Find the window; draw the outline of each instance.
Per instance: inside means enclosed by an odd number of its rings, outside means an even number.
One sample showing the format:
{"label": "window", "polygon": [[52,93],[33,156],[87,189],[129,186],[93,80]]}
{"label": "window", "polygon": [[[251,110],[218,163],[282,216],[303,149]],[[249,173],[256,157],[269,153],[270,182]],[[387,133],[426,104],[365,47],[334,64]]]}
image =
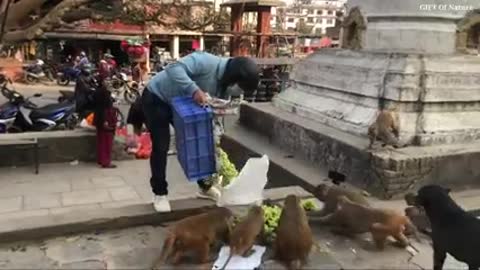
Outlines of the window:
{"label": "window", "polygon": [[322,18],[317,18],[317,23],[321,23],[320,24],[322,23]]}
{"label": "window", "polygon": [[288,18],[288,22],[290,23],[294,23],[294,18]]}
{"label": "window", "polygon": [[317,10],[317,15],[322,15],[322,10]]}
{"label": "window", "polygon": [[334,11],[332,10],[328,10],[327,14],[330,15],[334,15]]}
{"label": "window", "polygon": [[325,22],[329,25],[333,24],[333,20],[331,19],[329,19]]}
{"label": "window", "polygon": [[310,9],[309,11],[308,9],[308,14],[314,14],[314,10]]}
{"label": "window", "polygon": [[313,23],[314,22],[314,18],[308,18],[307,21],[309,23]]}
{"label": "window", "polygon": [[296,29],[293,27],[288,27],[287,30],[289,31],[293,31]]}

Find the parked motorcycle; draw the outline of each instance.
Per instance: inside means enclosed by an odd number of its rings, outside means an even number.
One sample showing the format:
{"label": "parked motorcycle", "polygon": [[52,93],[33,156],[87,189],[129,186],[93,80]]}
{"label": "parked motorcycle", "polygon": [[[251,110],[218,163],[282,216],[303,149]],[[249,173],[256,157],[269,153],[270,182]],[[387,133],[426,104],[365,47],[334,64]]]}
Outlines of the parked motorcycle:
{"label": "parked motorcycle", "polygon": [[[18,108],[17,107],[13,101],[18,97],[14,96],[9,96],[8,98],[7,96],[7,101],[3,104],[0,105],[0,134],[5,133],[12,127],[15,119],[18,112]],[[3,94],[3,88],[5,88],[6,87],[8,83],[12,83],[11,80],[7,79],[5,75],[1,74],[0,75],[0,91],[1,89],[3,95],[6,97],[7,93]]]}
{"label": "parked motorcycle", "polygon": [[73,67],[65,67],[61,71],[57,73],[57,84],[63,86],[67,86],[72,81],[76,81],[76,79],[80,76],[81,72],[81,70]]}
{"label": "parked motorcycle", "polygon": [[123,95],[124,99],[130,104],[133,104],[140,95],[139,89],[140,87],[138,83],[133,81],[129,81],[127,75],[121,71],[120,73],[113,75],[110,84],[113,90],[112,93],[116,99]]}
{"label": "parked motorcycle", "polygon": [[[67,101],[62,103],[57,103],[51,104],[38,108],[35,104],[30,101],[30,98],[26,98],[21,94],[16,91],[9,89],[4,85],[1,90],[2,94],[8,101],[4,107],[7,108],[9,113],[2,114],[1,119],[10,124],[3,129],[7,132],[43,131],[62,129],[73,129],[77,126],[78,120],[75,114],[75,104]],[[41,97],[42,95],[37,93],[32,97]],[[12,115],[15,115],[15,119],[10,123]]]}
{"label": "parked motorcycle", "polygon": [[43,80],[50,79],[47,75],[46,70],[48,73],[48,69],[45,65],[43,61],[39,59],[33,64],[28,65],[23,67],[24,73],[24,78],[25,82],[30,83],[37,83]]}

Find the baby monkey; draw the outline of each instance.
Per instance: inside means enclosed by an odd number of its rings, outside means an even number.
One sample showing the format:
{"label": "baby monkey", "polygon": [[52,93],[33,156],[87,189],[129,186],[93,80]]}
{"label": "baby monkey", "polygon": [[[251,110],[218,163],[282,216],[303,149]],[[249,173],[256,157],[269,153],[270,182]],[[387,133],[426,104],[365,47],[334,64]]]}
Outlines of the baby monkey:
{"label": "baby monkey", "polygon": [[375,141],[379,140],[383,142],[383,146],[390,145],[396,148],[400,147],[399,140],[399,121],[398,112],[391,110],[381,110],[376,119],[368,128],[368,135],[370,142],[368,149],[371,149]]}

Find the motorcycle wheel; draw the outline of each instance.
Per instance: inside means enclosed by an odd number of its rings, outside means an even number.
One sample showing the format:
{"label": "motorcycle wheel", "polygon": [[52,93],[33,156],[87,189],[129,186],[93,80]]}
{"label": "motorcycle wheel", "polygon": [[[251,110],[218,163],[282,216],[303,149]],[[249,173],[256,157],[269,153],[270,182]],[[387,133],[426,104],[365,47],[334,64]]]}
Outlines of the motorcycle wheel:
{"label": "motorcycle wheel", "polygon": [[25,77],[27,83],[35,83],[37,82],[37,78],[34,77],[30,75],[26,75],[26,79]]}
{"label": "motorcycle wheel", "polygon": [[45,74],[47,79],[52,82],[56,80],[55,79],[53,73],[49,70],[45,72]]}
{"label": "motorcycle wheel", "polygon": [[63,86],[68,86],[70,82],[70,80],[64,76],[59,76],[57,79],[57,84]]}
{"label": "motorcycle wheel", "polygon": [[65,127],[70,130],[74,130],[77,127],[78,123],[78,119],[77,117],[72,115],[65,123]]}
{"label": "motorcycle wheel", "polygon": [[7,129],[7,133],[21,133],[23,132],[21,128],[14,126],[12,126]]}
{"label": "motorcycle wheel", "polygon": [[116,79],[112,79],[111,82],[111,87],[115,90],[119,90],[123,85],[123,84],[120,80]]}
{"label": "motorcycle wheel", "polygon": [[140,95],[137,89],[126,89],[124,92],[124,98],[129,104],[133,104],[139,96]]}

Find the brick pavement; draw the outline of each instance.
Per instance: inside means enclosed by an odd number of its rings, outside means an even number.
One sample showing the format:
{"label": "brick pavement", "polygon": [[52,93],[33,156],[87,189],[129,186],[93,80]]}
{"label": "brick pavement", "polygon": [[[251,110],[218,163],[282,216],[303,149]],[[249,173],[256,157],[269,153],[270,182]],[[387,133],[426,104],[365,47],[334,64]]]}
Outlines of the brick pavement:
{"label": "brick pavement", "polygon": [[[153,196],[149,185],[150,172],[147,159],[117,162],[118,168],[111,170],[104,170],[97,168],[95,164],[81,163],[77,165],[63,164],[43,164],[39,175],[33,174],[30,167],[8,168],[0,168],[0,221],[10,219],[32,217],[61,214],[73,211],[128,206],[150,202]],[[170,199],[178,199],[194,197],[197,190],[196,184],[188,182],[182,172],[175,156],[169,157],[168,172],[170,195]]]}

